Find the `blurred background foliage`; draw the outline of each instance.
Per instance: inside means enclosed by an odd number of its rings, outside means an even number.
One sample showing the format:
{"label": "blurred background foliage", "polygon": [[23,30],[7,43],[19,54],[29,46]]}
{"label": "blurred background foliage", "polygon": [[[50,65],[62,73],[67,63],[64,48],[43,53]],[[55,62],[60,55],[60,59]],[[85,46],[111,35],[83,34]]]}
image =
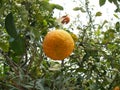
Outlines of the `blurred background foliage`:
{"label": "blurred background foliage", "polygon": [[[84,8],[78,7],[80,6],[76,7],[72,10],[79,11],[85,13],[89,16],[88,19],[87,25],[81,25],[80,21],[79,16],[75,18],[77,18],[72,24],[69,28],[65,28],[64,25],[62,27],[70,33],[75,40],[75,48],[72,54],[66,59],[62,62],[54,61],[44,55],[42,48],[42,44],[44,37],[48,31],[52,29],[61,27],[59,23],[55,17],[53,17],[54,9],[62,10],[65,8],[57,4],[51,3],[47,0],[0,0],[0,90],[112,90],[116,86],[120,86],[120,21],[120,16],[113,14],[118,20],[117,22],[113,23],[114,27],[110,25],[106,19],[103,23],[97,24],[94,21],[96,16],[99,18],[103,13],[98,11],[94,16],[92,13],[91,9],[90,9],[88,0],[85,0]],[[111,3],[114,3],[116,6],[116,12],[120,12],[119,5],[120,0],[107,0]],[[70,27],[71,29],[73,24],[79,31],[77,37],[69,31]],[[99,5],[101,6],[105,4],[106,0],[99,0]]]}

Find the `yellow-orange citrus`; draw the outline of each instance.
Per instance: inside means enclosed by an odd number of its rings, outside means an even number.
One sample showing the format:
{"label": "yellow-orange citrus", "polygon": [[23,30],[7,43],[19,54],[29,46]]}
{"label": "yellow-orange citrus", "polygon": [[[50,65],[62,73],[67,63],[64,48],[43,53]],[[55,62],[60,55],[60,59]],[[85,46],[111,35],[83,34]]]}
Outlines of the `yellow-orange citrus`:
{"label": "yellow-orange citrus", "polygon": [[63,30],[55,30],[48,32],[44,39],[43,44],[43,50],[47,56],[54,60],[62,60],[69,56],[72,52],[74,48],[74,41],[69,33]]}
{"label": "yellow-orange citrus", "polygon": [[118,86],[114,86],[116,87],[112,90],[120,90],[120,87]]}

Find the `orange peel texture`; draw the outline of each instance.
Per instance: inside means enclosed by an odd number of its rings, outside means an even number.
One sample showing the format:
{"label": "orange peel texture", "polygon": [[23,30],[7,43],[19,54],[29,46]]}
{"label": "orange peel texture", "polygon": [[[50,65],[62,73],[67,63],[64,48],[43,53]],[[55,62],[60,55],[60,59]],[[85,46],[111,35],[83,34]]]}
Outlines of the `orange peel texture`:
{"label": "orange peel texture", "polygon": [[120,90],[120,87],[118,86],[114,86],[116,87],[112,90]]}
{"label": "orange peel texture", "polygon": [[44,39],[43,44],[43,50],[46,55],[47,56],[54,60],[63,60],[71,54],[74,48],[74,41],[69,33],[63,30],[55,30],[48,32]]}

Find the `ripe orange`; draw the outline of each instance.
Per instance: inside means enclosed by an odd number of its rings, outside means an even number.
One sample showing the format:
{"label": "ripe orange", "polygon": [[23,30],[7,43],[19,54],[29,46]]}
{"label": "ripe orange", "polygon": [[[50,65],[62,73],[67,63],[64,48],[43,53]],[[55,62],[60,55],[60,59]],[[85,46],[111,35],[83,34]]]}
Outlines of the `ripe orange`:
{"label": "ripe orange", "polygon": [[112,90],[120,90],[120,87],[118,86],[114,86],[116,87]]}
{"label": "ripe orange", "polygon": [[43,50],[45,54],[49,57],[54,60],[62,60],[69,56],[72,52],[74,48],[74,41],[69,33],[63,30],[55,30],[48,32],[48,33],[45,37],[43,43]]}

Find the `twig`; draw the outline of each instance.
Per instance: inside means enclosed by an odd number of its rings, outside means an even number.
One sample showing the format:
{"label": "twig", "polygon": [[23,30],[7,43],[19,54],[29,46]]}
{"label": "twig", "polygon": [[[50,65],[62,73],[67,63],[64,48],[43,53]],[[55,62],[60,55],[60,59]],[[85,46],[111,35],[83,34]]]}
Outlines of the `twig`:
{"label": "twig", "polygon": [[113,80],[110,84],[108,90],[112,90],[111,89],[114,83],[118,77],[118,74],[116,74],[114,79]]}
{"label": "twig", "polygon": [[62,60],[61,63],[61,67],[64,67],[64,60]]}
{"label": "twig", "polygon": [[92,23],[91,11],[90,13],[89,9],[89,5],[88,7],[89,1],[87,0],[85,0],[85,5],[87,13],[89,17],[89,23]]}
{"label": "twig", "polygon": [[16,71],[18,66],[14,61],[13,63],[13,61],[9,56],[8,58],[8,54],[3,52],[1,49],[0,52],[4,57],[11,67],[13,67]]}

